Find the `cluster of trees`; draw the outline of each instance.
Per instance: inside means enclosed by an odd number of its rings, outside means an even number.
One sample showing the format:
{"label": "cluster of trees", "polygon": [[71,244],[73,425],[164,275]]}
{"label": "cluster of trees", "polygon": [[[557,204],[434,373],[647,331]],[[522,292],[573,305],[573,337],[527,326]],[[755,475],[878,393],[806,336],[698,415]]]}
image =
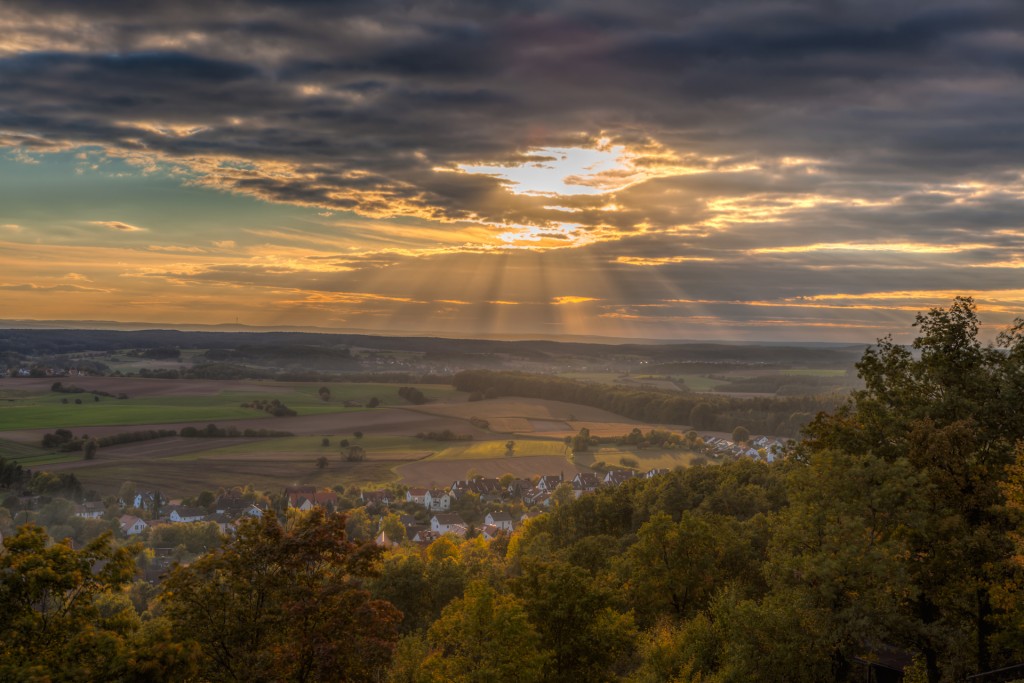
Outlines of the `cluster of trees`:
{"label": "cluster of trees", "polygon": [[183,437],[196,438],[229,438],[246,437],[273,438],[294,436],[293,432],[281,430],[257,429],[248,428],[241,430],[234,426],[220,427],[210,422],[205,428],[187,427],[181,429],[179,435]]}
{"label": "cluster of trees", "polygon": [[25,469],[17,462],[0,457],[0,488],[12,492],[3,500],[3,507],[10,509],[19,509],[18,495],[27,494],[52,497],[58,496],[79,502],[83,497],[82,485],[74,474],[65,472],[55,473]]}
{"label": "cluster of trees", "polygon": [[365,587],[380,551],[370,544],[355,544],[345,538],[345,518],[316,511],[281,523],[273,516],[243,524],[232,542],[172,571],[160,588],[157,608],[138,584],[126,591],[135,573],[138,545],[115,546],[108,533],[76,551],[69,543],[51,543],[40,527],[26,526],[5,542],[0,558],[0,680],[109,681],[113,682],[207,680],[378,681],[391,657],[401,616],[389,603],[371,598]]}
{"label": "cluster of trees", "polygon": [[429,399],[425,395],[422,391],[415,387],[403,386],[398,391],[398,395],[405,400],[415,405],[421,405],[427,403]]}
{"label": "cluster of trees", "polygon": [[[240,407],[261,410],[270,414],[276,417],[290,417],[299,414],[294,410],[289,408],[278,399],[258,399],[253,401],[240,404]],[[327,393],[329,399],[329,389]]]}
{"label": "cluster of trees", "polygon": [[743,399],[705,394],[685,394],[598,384],[559,377],[516,372],[503,372],[484,370],[472,370],[457,373],[452,381],[456,389],[488,397],[515,396],[563,401],[596,407],[628,417],[649,422],[689,425],[696,429],[730,431],[740,423],[757,432],[781,436],[795,436],[818,412],[834,409],[842,401],[835,395],[819,396],[747,398]]}
{"label": "cluster of trees", "polygon": [[420,432],[416,434],[416,438],[425,440],[442,441],[470,441],[474,438],[472,434],[458,434],[449,429],[445,429],[441,431]]}
{"label": "cluster of trees", "polygon": [[785,396],[826,393],[850,389],[859,385],[855,378],[842,375],[836,376],[795,375],[783,374],[771,374],[739,378],[727,375],[708,375],[714,379],[720,379],[726,382],[715,387],[716,392],[733,393],[769,393]]}
{"label": "cluster of trees", "polygon": [[127,395],[123,393],[116,395],[105,391],[97,390],[87,390],[74,385],[64,385],[61,381],[56,381],[51,386],[51,392],[74,394],[89,393],[98,396],[102,396],[111,398],[128,399]]}
{"label": "cluster of trees", "polygon": [[31,527],[6,540],[0,563],[0,679],[45,679],[60,667],[91,680],[382,680],[410,682],[497,680],[669,682],[682,680],[804,682],[865,680],[861,662],[895,650],[911,657],[907,680],[941,683],[1024,661],[1024,444],[1024,320],[1001,336],[999,349],[981,345],[973,301],[958,298],[949,309],[935,309],[917,319],[920,335],[910,350],[884,339],[857,364],[866,385],[835,413],[820,415],[788,457],[774,464],[746,460],[680,469],[653,479],[640,478],[573,500],[571,493],[508,537],[490,542],[443,537],[424,550],[407,545],[387,552],[349,540],[374,534],[364,509],[345,517],[317,513],[245,524],[234,541],[173,572],[163,585],[159,609],[134,608],[121,598],[128,559],[100,542],[80,551],[47,543]]}
{"label": "cluster of trees", "polygon": [[91,438],[85,435],[76,438],[71,431],[66,429],[58,429],[54,432],[45,434],[40,442],[44,448],[54,448],[64,451],[74,451],[81,450],[90,442],[94,442],[97,447],[105,447],[115,445],[176,436],[178,431],[172,429],[146,430],[141,430]]}
{"label": "cluster of trees", "polygon": [[671,449],[685,447],[693,449],[697,446],[697,434],[692,430],[683,435],[665,430],[650,429],[645,435],[639,428],[633,428],[630,433],[617,438],[615,442],[619,445],[631,445],[639,449],[648,448]]}

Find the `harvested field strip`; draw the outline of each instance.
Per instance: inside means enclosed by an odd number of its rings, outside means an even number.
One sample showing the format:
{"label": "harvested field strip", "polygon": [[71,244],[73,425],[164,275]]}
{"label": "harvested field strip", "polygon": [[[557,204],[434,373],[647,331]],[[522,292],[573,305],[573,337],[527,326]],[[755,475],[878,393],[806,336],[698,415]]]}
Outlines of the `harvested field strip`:
{"label": "harvested field strip", "polygon": [[35,468],[42,465],[72,461],[82,460],[84,455],[80,452],[53,452],[48,450],[6,440],[0,440],[0,457],[17,462],[27,468]]}
{"label": "harvested field strip", "polygon": [[173,462],[166,459],[146,462],[99,465],[75,470],[75,474],[86,489],[94,489],[102,495],[116,493],[123,481],[131,481],[141,488],[158,489],[170,497],[191,496],[203,490],[215,491],[220,487],[243,486],[250,484],[260,490],[277,491],[291,485],[315,485],[320,487],[382,485],[395,480],[394,464],[373,462],[351,463],[331,462],[327,468],[318,469],[312,459],[302,462],[215,460],[191,462]]}
{"label": "harvested field strip", "polygon": [[695,462],[708,463],[714,460],[690,451],[650,449],[638,450],[613,446],[603,446],[586,452],[575,454],[574,461],[577,465],[590,466],[597,462],[603,462],[610,465],[622,465],[621,458],[633,459],[638,463],[636,469],[642,473],[654,469],[673,469],[677,467],[691,467]]}
{"label": "harvested field strip", "polygon": [[528,399],[510,397],[462,403],[431,404],[410,408],[424,413],[461,418],[467,420],[474,417],[490,420],[492,418],[518,418],[565,421],[576,420],[599,421],[624,421],[628,419],[600,409],[582,405],[541,399]]}
{"label": "harvested field strip", "polygon": [[[439,450],[433,442],[428,442],[412,437],[376,435],[368,435],[358,440],[348,434],[328,436],[330,446],[322,446],[322,436],[299,436],[257,440],[245,443],[207,449],[193,455],[214,458],[224,456],[272,453],[303,453],[311,457],[323,455],[330,457],[337,457],[342,449],[339,445],[340,439],[347,439],[350,445],[358,445],[364,448],[369,456],[379,452],[421,452]],[[188,456],[178,456],[183,460]]]}
{"label": "harvested field strip", "polygon": [[501,459],[511,461],[519,457],[542,456],[555,456],[564,457],[567,452],[563,441],[539,440],[515,440],[514,455],[510,457],[507,453],[505,440],[498,441],[474,442],[447,447],[431,456],[430,461],[473,459]]}
{"label": "harvested field strip", "polygon": [[441,460],[429,459],[399,466],[395,469],[404,484],[415,486],[449,486],[454,480],[465,479],[470,472],[487,477],[498,477],[507,473],[520,478],[529,478],[540,475],[563,474],[569,480],[577,473],[590,470],[567,461],[564,457],[550,456],[504,458]]}

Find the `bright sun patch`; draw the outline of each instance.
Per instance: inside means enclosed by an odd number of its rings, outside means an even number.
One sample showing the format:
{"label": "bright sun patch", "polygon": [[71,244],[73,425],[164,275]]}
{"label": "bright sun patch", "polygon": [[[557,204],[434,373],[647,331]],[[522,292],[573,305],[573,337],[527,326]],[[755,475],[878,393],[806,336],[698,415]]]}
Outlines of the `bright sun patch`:
{"label": "bright sun patch", "polygon": [[491,175],[509,181],[509,188],[513,193],[549,196],[565,195],[602,194],[618,190],[636,181],[639,172],[633,167],[624,146],[601,146],[594,148],[566,147],[543,148],[531,150],[529,155],[530,161],[515,165],[463,164],[458,167],[464,172]]}

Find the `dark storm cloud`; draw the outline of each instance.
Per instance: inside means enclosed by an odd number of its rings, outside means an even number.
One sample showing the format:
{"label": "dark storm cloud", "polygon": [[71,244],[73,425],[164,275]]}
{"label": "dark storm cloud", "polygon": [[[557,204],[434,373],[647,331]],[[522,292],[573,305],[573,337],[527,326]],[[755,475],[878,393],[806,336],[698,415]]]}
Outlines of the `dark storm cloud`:
{"label": "dark storm cloud", "polygon": [[[552,267],[603,274],[553,295],[592,297],[610,305],[673,299],[748,300],[887,290],[1016,289],[1021,279],[1012,264],[1024,259],[1024,124],[1024,6],[1008,0],[722,2],[604,1],[504,2],[205,2],[145,3],[0,0],[0,79],[0,144],[23,153],[96,145],[136,163],[149,154],[192,182],[273,201],[352,211],[373,217],[414,216],[459,232],[469,223],[531,227],[552,243],[592,238],[596,243],[535,257]],[[507,180],[457,171],[458,165],[554,162],[545,148],[591,146],[600,135],[635,152],[639,181],[604,194],[549,197],[511,194]],[[367,262],[329,280],[285,271],[207,268],[193,277],[219,281],[353,291],[381,256],[369,253]],[[470,271],[472,258],[529,265],[531,255],[471,254],[425,256],[427,262]],[[379,276],[371,286],[399,297],[402,278]],[[404,256],[390,256],[392,275],[422,268]],[[551,297],[527,283],[514,293],[536,303]],[[453,285],[435,298],[460,299],[473,294]]]}

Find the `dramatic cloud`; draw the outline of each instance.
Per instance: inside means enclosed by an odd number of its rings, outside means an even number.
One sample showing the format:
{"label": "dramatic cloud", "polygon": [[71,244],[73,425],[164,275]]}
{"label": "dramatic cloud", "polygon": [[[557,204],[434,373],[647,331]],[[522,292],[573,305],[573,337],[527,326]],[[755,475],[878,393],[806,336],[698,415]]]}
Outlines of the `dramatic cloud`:
{"label": "dramatic cloud", "polygon": [[[1012,0],[858,1],[766,3],[755,0],[546,2],[292,3],[258,0],[129,4],[95,0],[0,0],[0,161],[25,169],[0,183],[0,228],[10,247],[0,257],[8,287],[26,286],[10,317],[74,317],[59,301],[40,307],[42,287],[69,287],[56,279],[73,268],[98,286],[72,297],[83,319],[145,314],[171,322],[193,319],[199,305],[212,322],[233,319],[240,308],[256,324],[319,324],[422,331],[706,337],[871,339],[958,293],[974,294],[997,324],[1020,314],[1024,263],[1024,7]],[[97,187],[109,188],[117,202],[107,207],[84,206]],[[89,249],[115,258],[89,268],[83,255]],[[76,179],[48,179],[62,167],[74,168]],[[255,202],[264,202],[266,219],[253,220]]]}

